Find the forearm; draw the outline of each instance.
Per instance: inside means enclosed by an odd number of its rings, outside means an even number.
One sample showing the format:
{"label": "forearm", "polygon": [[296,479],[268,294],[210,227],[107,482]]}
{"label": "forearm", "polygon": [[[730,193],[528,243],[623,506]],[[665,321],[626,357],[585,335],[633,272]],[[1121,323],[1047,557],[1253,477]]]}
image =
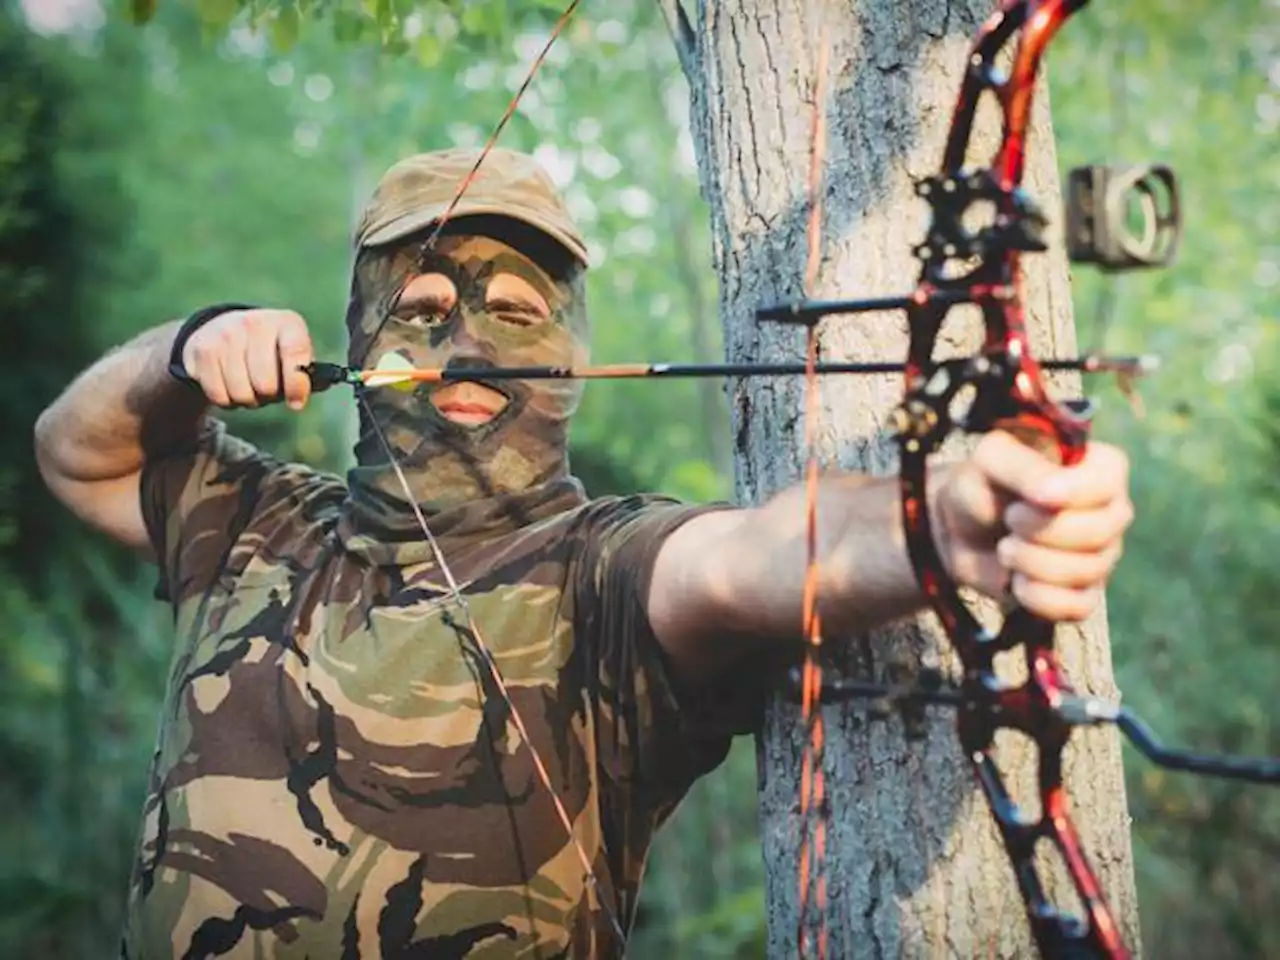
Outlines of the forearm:
{"label": "forearm", "polygon": [[[846,634],[880,625],[918,611],[925,602],[907,552],[901,516],[900,490],[896,479],[847,475],[822,478],[818,487],[816,535],[818,578],[817,597],[825,634]],[[725,558],[732,557],[724,596],[739,629],[759,635],[794,636],[801,629],[808,552],[806,499],[803,485],[796,485],[760,507],[744,513],[740,526],[724,540]]]}
{"label": "forearm", "polygon": [[119,479],[139,472],[148,456],[180,443],[194,435],[207,404],[202,394],[175,381],[168,371],[168,357],[180,323],[174,322],[151,329],[103,357],[81,374],[41,416],[36,426],[36,448],[42,471],[72,482],[91,483]]}
{"label": "forearm", "polygon": [[[1081,621],[1096,610],[1106,581],[1122,553],[1122,537],[1134,514],[1127,493],[1127,462],[1115,448],[1092,444],[1082,463],[1066,467],[1049,460],[1008,433],[996,431],[983,438],[966,460],[932,468],[925,505],[940,563],[953,583],[991,598],[1010,599],[1037,616],[1056,621]],[[677,668],[694,681],[740,662],[742,655],[779,639],[794,639],[801,633],[808,561],[806,493],[798,484],[759,508],[705,513],[674,532],[657,558],[650,593],[650,620]],[[834,640],[915,613],[927,604],[907,553],[898,481],[848,475],[825,478],[818,486],[816,525],[817,601],[825,636]]]}

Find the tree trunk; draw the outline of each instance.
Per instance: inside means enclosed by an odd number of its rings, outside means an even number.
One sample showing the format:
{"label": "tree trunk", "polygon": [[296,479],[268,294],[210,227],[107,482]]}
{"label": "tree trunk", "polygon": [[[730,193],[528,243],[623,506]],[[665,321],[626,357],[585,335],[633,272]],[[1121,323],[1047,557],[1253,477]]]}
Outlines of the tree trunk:
{"label": "tree trunk", "polygon": [[[956,743],[952,713],[931,708],[920,739],[906,738],[900,715],[877,721],[857,704],[827,708],[827,779],[832,819],[826,856],[830,957],[1026,957],[1036,955],[1013,876],[986,807]],[[693,124],[705,194],[711,208],[714,263],[721,283],[721,315],[730,362],[800,357],[803,333],[798,327],[757,324],[755,307],[801,296],[811,120],[818,55],[812,20],[817,4],[738,0],[701,5],[682,39],[682,60],[690,78]],[[813,297],[901,295],[911,291],[919,268],[910,248],[923,237],[927,210],[913,193],[913,180],[937,170],[971,35],[989,6],[900,0],[857,0],[826,6],[821,32],[829,46],[823,261]],[[771,957],[796,956],[798,793],[802,732],[796,705],[781,694],[771,704],[758,747]],[[1117,738],[1108,729],[1077,733],[1067,757],[1067,790],[1085,845],[1128,940],[1137,949],[1138,930],[1125,793]],[[732,384],[737,495],[742,503],[758,503],[798,479],[804,458],[801,382],[757,381]],[[821,385],[820,459],[828,467],[882,474],[896,471],[896,450],[885,424],[903,389],[900,376],[827,378]],[[865,636],[827,639],[847,675],[883,680],[890,662],[932,660],[955,676],[956,663],[932,614]],[[1052,254],[1027,257],[1026,290],[1033,347],[1039,356],[1069,355],[1075,350],[1068,272],[1059,237],[1051,236]],[[820,336],[823,359],[901,359],[906,353],[905,324],[897,313],[825,320]],[[1067,669],[1080,691],[1116,697],[1103,613],[1083,627],[1059,631]],[[1026,186],[1048,212],[1061,208],[1051,130],[1043,85],[1033,121]],[[1033,744],[1001,739],[1000,761],[1016,796],[1037,814]],[[973,350],[980,335],[977,312],[955,312],[943,347],[953,354]],[[970,160],[985,167],[1000,133],[986,104],[975,141],[985,152]],[[1045,857],[1056,902],[1076,906],[1056,857]],[[1078,381],[1058,385],[1078,392]]]}

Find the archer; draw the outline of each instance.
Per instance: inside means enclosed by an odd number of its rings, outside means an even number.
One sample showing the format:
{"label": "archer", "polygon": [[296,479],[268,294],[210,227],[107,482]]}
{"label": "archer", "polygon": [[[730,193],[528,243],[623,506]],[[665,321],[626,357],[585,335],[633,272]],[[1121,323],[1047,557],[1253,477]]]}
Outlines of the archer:
{"label": "archer", "polygon": [[[160,594],[175,610],[175,650],[130,891],[123,951],[128,956],[613,956],[622,953],[652,837],[694,781],[721,763],[732,735],[752,729],[764,657],[798,641],[805,561],[803,490],[790,488],[759,507],[691,506],[657,495],[590,499],[570,471],[566,438],[582,385],[566,380],[484,382],[486,367],[580,364],[588,352],[584,243],[548,177],[525,155],[494,150],[450,219],[444,211],[477,154],[453,150],[410,157],[387,172],[360,220],[347,321],[350,365],[473,368],[476,380],[363,391],[355,464],[344,479],[278,460],[229,434],[209,409],[308,403],[313,349],[305,319],[287,310],[221,305],[148,331],[95,363],[39,419],[36,455],[48,486],[78,517],[157,562]],[[1004,433],[987,434],[965,462],[938,471],[931,505],[940,555],[955,581],[1057,621],[1085,619],[1097,606],[1133,515],[1124,452],[1095,442],[1079,466],[1061,468]],[[904,547],[896,482],[845,473],[820,482],[819,598],[830,635],[862,631],[925,607]]]}

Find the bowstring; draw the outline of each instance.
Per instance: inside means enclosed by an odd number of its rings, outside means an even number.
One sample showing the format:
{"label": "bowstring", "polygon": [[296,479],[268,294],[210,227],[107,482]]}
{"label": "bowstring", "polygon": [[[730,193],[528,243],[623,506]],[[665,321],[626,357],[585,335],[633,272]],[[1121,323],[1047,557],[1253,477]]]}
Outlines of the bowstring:
{"label": "bowstring", "polygon": [[[1116,57],[1116,69],[1110,72],[1110,88],[1108,109],[1110,130],[1108,139],[1111,144],[1120,144],[1128,128],[1128,59],[1130,47],[1129,25],[1125,24],[1126,29],[1117,31],[1119,47]],[[1082,356],[1101,357],[1117,313],[1120,285],[1120,277],[1108,275],[1105,271],[1099,276],[1093,306],[1093,320],[1089,347]],[[1141,419],[1145,416],[1145,408],[1137,388],[1137,375],[1133,373],[1117,372],[1116,385],[1136,418]]]}
{"label": "bowstring", "polygon": [[539,53],[532,62],[523,81],[510,100],[506,109],[494,128],[472,168],[460,182],[453,197],[422,246],[420,258],[434,249],[434,245],[454,214],[458,205],[477,176],[484,159],[493,148],[502,132],[515,113],[521,99],[529,87],[552,47],[571,19],[581,0],[571,0],[559,17]]}
{"label": "bowstring", "polygon": [[[362,383],[355,383],[354,392],[405,495],[453,602],[463,613],[465,633],[503,700],[512,724],[529,754],[539,780],[550,796],[555,812],[584,871],[584,881],[591,896],[604,914],[617,940],[620,952],[625,953],[627,934],[600,886],[599,878],[546,766],[512,697],[496,659],[484,638],[463,591],[413,492],[407,477],[385,433],[375,417]],[[581,1],[571,0],[558,19],[546,41],[491,133],[470,171],[460,181],[449,204],[419,249],[416,263],[419,269],[476,178],[482,165],[516,111],[521,99]],[[372,345],[416,271],[409,271],[369,341]]]}
{"label": "bowstring", "polygon": [[[806,452],[805,502],[806,558],[802,602],[802,627],[805,644],[801,691],[801,716],[807,734],[802,756],[800,784],[800,842],[798,888],[798,948],[801,958],[809,956],[809,928],[810,896],[818,916],[816,954],[819,960],[825,960],[827,947],[826,827],[825,730],[820,700],[822,683],[821,650],[823,641],[818,602],[819,563],[817,541],[817,508],[819,477],[817,426],[821,410],[817,373],[819,346],[816,321],[806,324],[804,400],[804,444]],[[822,257],[823,199],[823,175],[826,141],[826,87],[828,68],[828,38],[820,17],[810,9],[810,22],[817,35],[817,63],[814,82],[810,166],[807,179],[809,213],[806,240],[806,260],[803,295],[806,300],[813,299]]]}

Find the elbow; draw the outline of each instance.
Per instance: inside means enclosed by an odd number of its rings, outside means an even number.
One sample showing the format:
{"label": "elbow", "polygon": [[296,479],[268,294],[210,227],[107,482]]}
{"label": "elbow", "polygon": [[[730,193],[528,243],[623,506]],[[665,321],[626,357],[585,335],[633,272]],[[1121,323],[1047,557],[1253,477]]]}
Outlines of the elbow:
{"label": "elbow", "polygon": [[48,407],[40,414],[35,423],[33,431],[33,442],[35,459],[40,475],[48,486],[59,473],[59,465],[65,445],[57,425],[57,419],[53,407]]}
{"label": "elbow", "polygon": [[36,464],[42,479],[51,492],[60,497],[68,482],[86,479],[84,450],[68,432],[66,423],[56,403],[43,411],[37,419],[33,431],[33,445]]}

